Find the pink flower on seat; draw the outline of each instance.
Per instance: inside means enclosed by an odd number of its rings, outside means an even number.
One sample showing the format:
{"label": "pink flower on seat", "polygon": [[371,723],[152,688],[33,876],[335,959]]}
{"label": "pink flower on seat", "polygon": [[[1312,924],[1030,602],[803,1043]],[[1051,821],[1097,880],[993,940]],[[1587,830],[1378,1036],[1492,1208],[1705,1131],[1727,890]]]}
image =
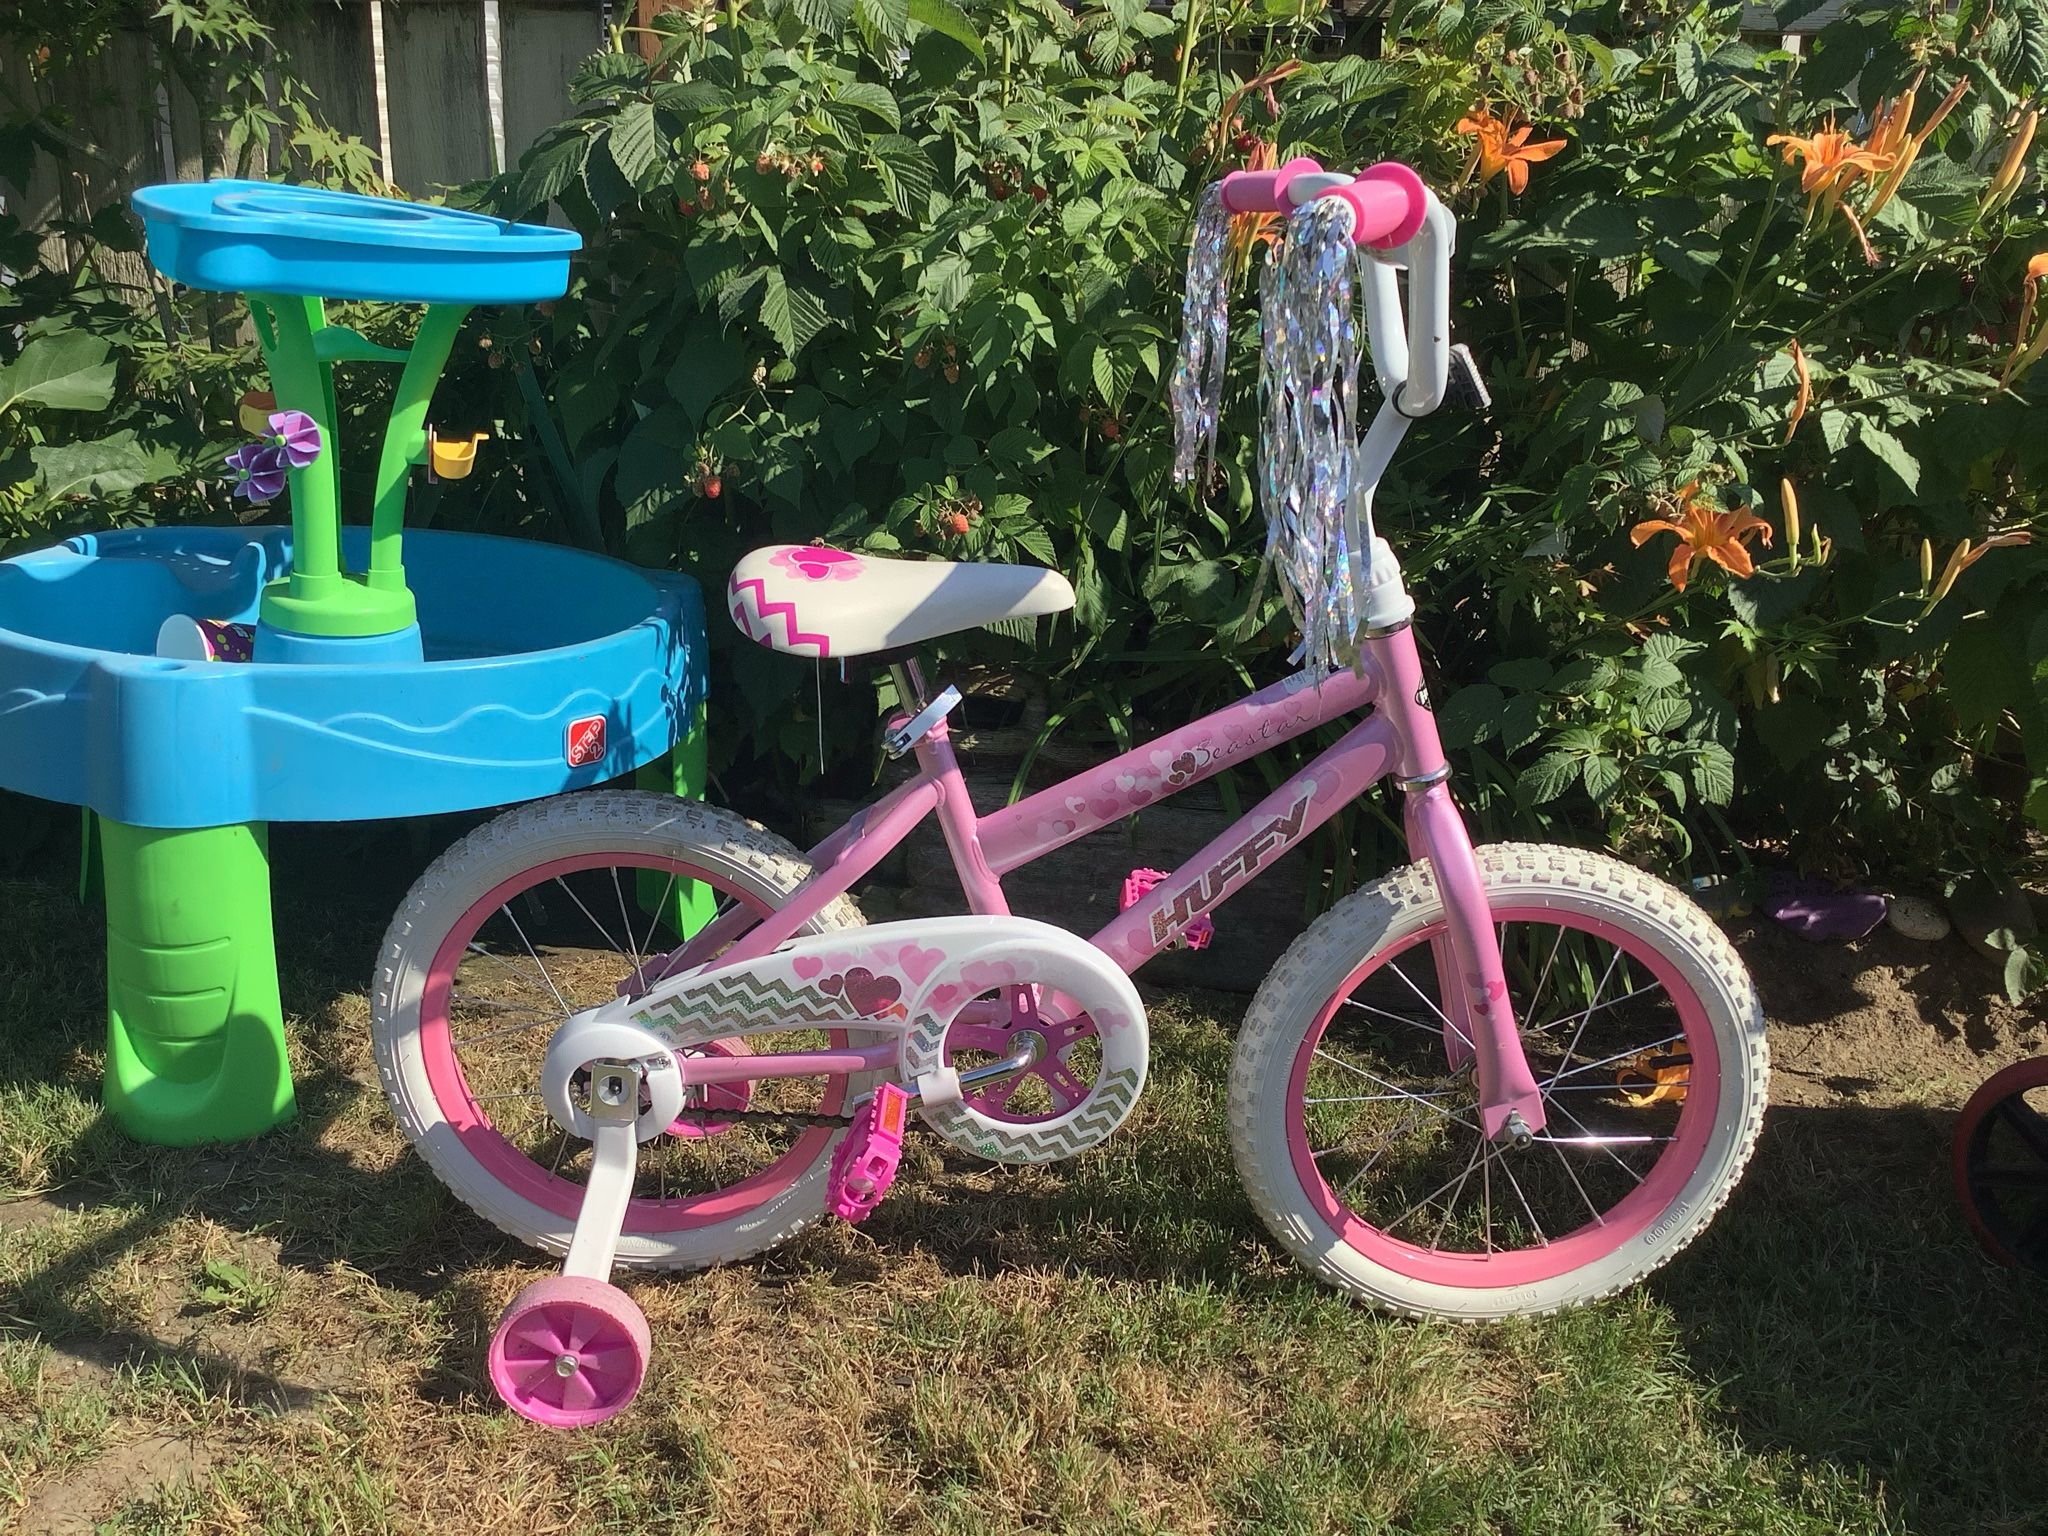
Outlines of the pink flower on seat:
{"label": "pink flower on seat", "polygon": [[771,564],[803,580],[810,581],[849,580],[858,575],[863,565],[860,557],[850,552],[818,545],[784,548],[771,556]]}

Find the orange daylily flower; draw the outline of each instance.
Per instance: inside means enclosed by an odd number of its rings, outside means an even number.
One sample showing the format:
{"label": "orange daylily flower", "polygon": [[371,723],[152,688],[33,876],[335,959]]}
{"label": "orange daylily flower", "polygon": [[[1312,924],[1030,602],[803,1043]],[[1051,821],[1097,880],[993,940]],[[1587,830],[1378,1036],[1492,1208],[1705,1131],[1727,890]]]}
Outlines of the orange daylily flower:
{"label": "orange daylily flower", "polygon": [[1880,101],[1867,149],[1890,156],[1890,164],[1867,209],[1865,217],[1874,217],[1893,197],[1932,133],[1940,126],[1970,87],[1967,78],[1958,80],[1920,129],[1908,133],[1918,87],[1924,71],[1903,94],[1890,103]]}
{"label": "orange daylily flower", "polygon": [[2040,358],[2048,348],[2048,322],[2033,328],[2039,286],[2044,277],[2048,277],[2048,251],[2042,251],[2030,259],[2023,278],[2021,308],[2012,351],[2001,374],[2001,386],[2008,384]]}
{"label": "orange daylily flower", "polygon": [[1998,170],[1987,189],[1981,204],[1981,212],[1988,214],[2005,205],[2017,190],[2024,175],[2027,156],[2038,127],[2039,111],[2030,108],[2021,120]]}
{"label": "orange daylily flower", "polygon": [[1789,341],[1789,350],[1797,385],[1795,398],[1789,413],[1784,442],[1789,442],[1810,406],[1812,395],[1812,382],[1809,367],[1800,343],[1796,337]]}
{"label": "orange daylily flower", "polygon": [[[1257,245],[1277,243],[1284,225],[1283,216],[1273,212],[1261,212],[1233,216],[1230,221],[1226,247],[1232,270],[1242,275]],[[1253,171],[1272,170],[1280,163],[1275,145],[1261,139],[1246,154],[1244,169]]]}
{"label": "orange daylily flower", "polygon": [[1806,194],[1810,211],[1817,202],[1824,202],[1830,212],[1856,181],[1888,171],[1894,156],[1856,144],[1851,134],[1837,127],[1831,113],[1824,126],[1809,135],[1775,134],[1766,139],[1767,146],[1781,146],[1785,163],[1801,165],[1801,190]]}
{"label": "orange daylily flower", "polygon": [[1651,518],[1631,529],[1631,540],[1638,548],[1659,533],[1669,532],[1679,537],[1668,567],[1668,578],[1676,590],[1684,591],[1694,566],[1701,560],[1711,560],[1739,579],[1753,575],[1755,567],[1746,542],[1752,535],[1760,535],[1766,547],[1772,543],[1771,525],[1742,508],[1727,511],[1714,504],[1695,479],[1677,492],[1678,519]]}
{"label": "orange daylily flower", "polygon": [[[1933,589],[1926,606],[1929,611],[1947,595],[1961,574],[1994,548],[2026,545],[2032,543],[2032,533],[2026,530],[2014,530],[1991,535],[1975,546],[1969,538],[1961,540],[1946,563],[1942,576]],[[1932,565],[1930,561],[1923,564],[1923,582]],[[1932,545],[1922,541],[1930,551]]]}
{"label": "orange daylily flower", "polygon": [[[1239,126],[1238,109],[1246,96],[1258,90],[1264,93],[1271,116],[1277,121],[1281,113],[1273,87],[1304,67],[1301,60],[1289,60],[1265,70],[1243,83],[1224,103],[1208,134],[1219,154],[1254,135],[1232,133]],[[1275,242],[1283,225],[1281,216],[1270,212],[1235,216],[1231,220],[1228,249],[1233,266],[1241,273],[1256,245]],[[1275,144],[1257,138],[1244,152],[1244,170],[1269,170],[1280,163]]]}
{"label": "orange daylily flower", "polygon": [[1469,176],[1476,167],[1478,182],[1481,187],[1505,171],[1510,192],[1519,195],[1528,185],[1531,165],[1546,161],[1567,146],[1568,140],[1561,138],[1531,144],[1532,124],[1515,125],[1512,115],[1506,120],[1496,117],[1488,107],[1478,106],[1456,123],[1456,132],[1477,138],[1472,164],[1466,169]]}

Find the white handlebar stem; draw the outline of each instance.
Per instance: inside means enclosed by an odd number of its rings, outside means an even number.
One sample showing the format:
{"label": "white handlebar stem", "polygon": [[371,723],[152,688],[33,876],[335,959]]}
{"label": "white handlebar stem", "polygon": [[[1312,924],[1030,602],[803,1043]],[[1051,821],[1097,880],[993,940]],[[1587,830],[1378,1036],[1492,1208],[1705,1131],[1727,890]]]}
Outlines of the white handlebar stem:
{"label": "white handlebar stem", "polygon": [[[1421,228],[1405,245],[1386,252],[1373,251],[1363,288],[1369,346],[1381,391],[1408,418],[1428,415],[1442,404],[1449,383],[1449,261],[1456,244],[1455,216],[1431,193]],[[1285,195],[1296,207],[1303,206],[1331,186],[1347,185],[1353,178],[1332,173],[1298,176],[1287,184]],[[1397,272],[1404,267],[1409,274],[1405,321]]]}
{"label": "white handlebar stem", "polygon": [[[1403,414],[1412,418],[1430,414],[1442,404],[1448,385],[1450,357],[1449,263],[1456,239],[1455,217],[1431,194],[1422,226],[1401,252],[1409,273],[1406,354],[1405,379],[1398,391],[1388,393]],[[1377,332],[1372,336],[1376,355],[1381,341]],[[1373,316],[1368,302],[1368,321]]]}

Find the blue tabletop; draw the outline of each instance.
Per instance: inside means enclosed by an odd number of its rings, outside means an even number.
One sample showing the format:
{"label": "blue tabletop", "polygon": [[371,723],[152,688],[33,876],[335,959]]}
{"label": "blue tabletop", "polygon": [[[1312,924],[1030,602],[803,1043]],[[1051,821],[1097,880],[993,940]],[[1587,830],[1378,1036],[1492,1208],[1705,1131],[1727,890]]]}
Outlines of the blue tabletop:
{"label": "blue tabletop", "polygon": [[254,181],[219,180],[146,186],[133,194],[132,203],[145,222],[150,259],[165,276],[193,287],[232,292],[263,292],[406,302],[514,303],[556,298],[568,285],[568,257],[583,244],[577,232],[503,220],[471,211],[324,189]]}

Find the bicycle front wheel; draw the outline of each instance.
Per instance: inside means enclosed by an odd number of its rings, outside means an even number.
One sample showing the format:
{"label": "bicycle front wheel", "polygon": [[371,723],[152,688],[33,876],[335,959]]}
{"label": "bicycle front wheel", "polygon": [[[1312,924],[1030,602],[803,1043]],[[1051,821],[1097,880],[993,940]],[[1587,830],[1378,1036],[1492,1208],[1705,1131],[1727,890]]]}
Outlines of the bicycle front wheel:
{"label": "bicycle front wheel", "polygon": [[1444,904],[1426,864],[1408,867],[1341,901],[1293,945],[1252,1002],[1233,1061],[1230,1106],[1234,1156],[1251,1200],[1278,1241],[1323,1280],[1379,1306],[1406,1314],[1466,1320],[1547,1313],[1613,1293],[1654,1270],[1691,1241],[1726,1200],[1759,1134],[1768,1074],[1764,1021],[1749,977],[1725,935],[1682,893],[1617,860],[1557,846],[1493,845],[1477,851],[1525,1051],[1542,1093],[1547,1124],[1526,1147],[1490,1142],[1480,1132],[1470,1052],[1454,1048],[1459,1031],[1437,957],[1447,951]]}

